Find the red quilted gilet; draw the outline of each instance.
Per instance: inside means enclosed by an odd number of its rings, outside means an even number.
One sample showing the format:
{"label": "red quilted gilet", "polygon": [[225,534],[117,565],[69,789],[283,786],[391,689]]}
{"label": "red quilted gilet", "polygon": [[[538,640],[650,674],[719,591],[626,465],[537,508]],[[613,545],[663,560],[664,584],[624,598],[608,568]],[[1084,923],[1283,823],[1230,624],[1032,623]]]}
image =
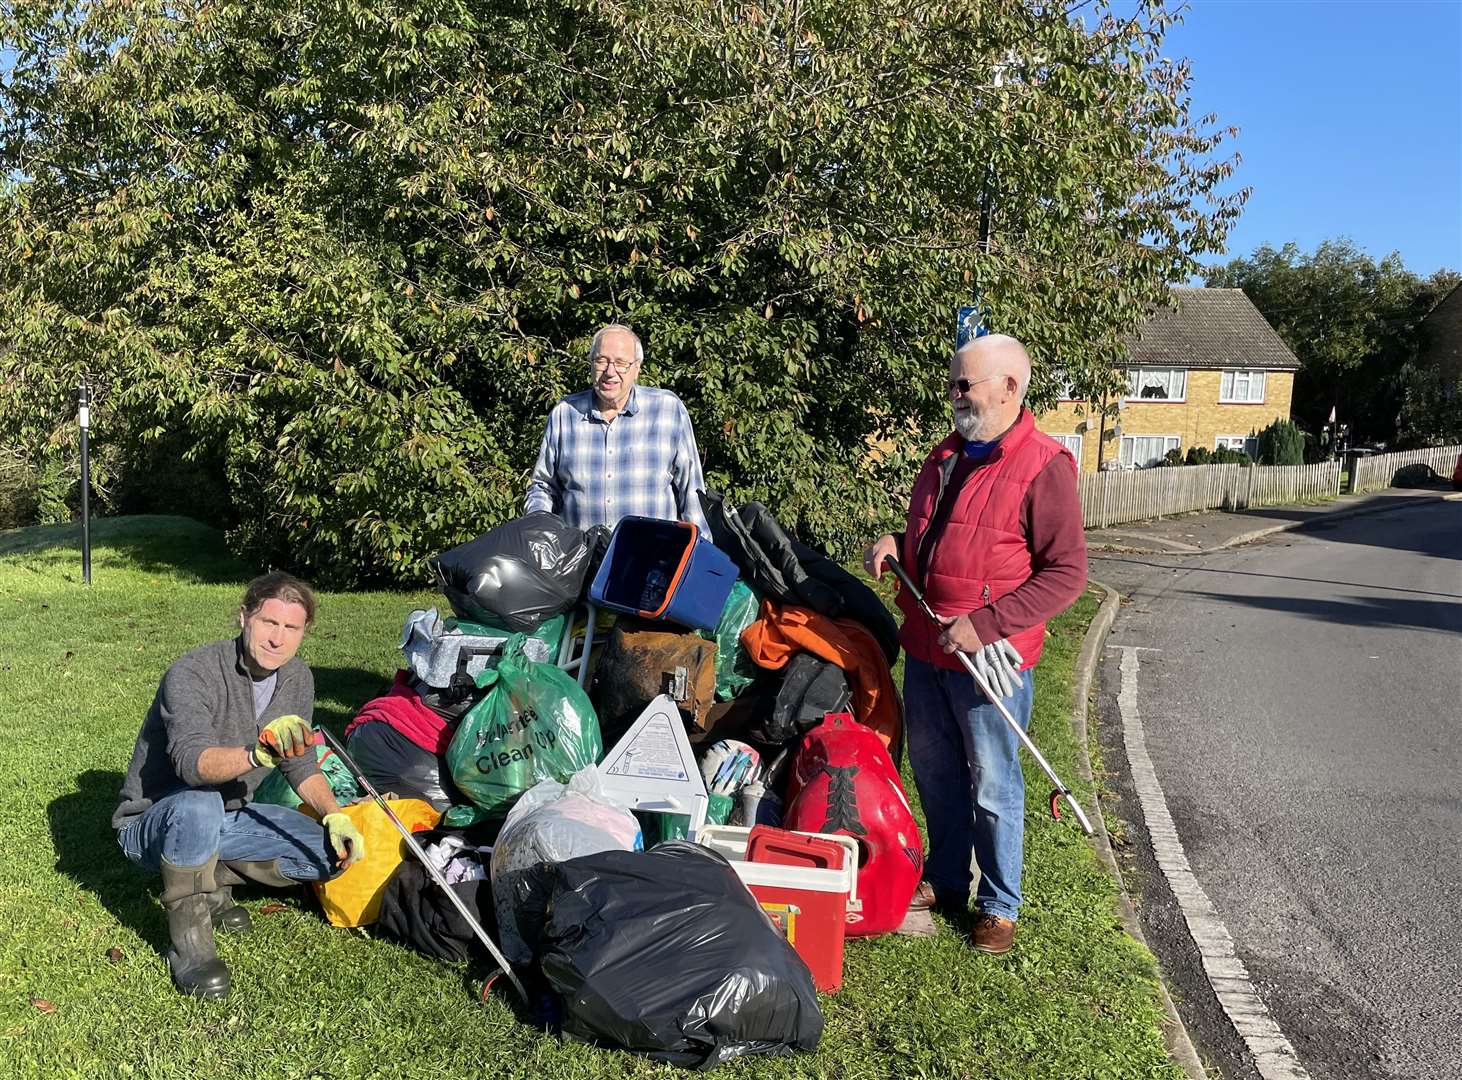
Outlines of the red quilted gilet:
{"label": "red quilted gilet", "polygon": [[[946,616],[965,614],[994,602],[1030,578],[1032,568],[1030,553],[1020,522],[1022,503],[1032,482],[1056,455],[1067,452],[1061,445],[1036,429],[1032,412],[1023,408],[1014,426],[1007,432],[988,461],[969,476],[957,497],[952,513],[928,558],[925,580],[921,585],[934,612]],[[956,432],[934,448],[921,469],[913,489],[900,560],[911,575],[917,573],[919,548],[937,507],[946,463],[961,451],[964,439]],[[937,643],[938,631],[904,589],[896,599],[905,616],[899,639],[907,654],[945,669],[964,670],[957,656],[944,654]],[[1044,622],[1010,635],[1009,639],[1024,659],[1023,669],[1036,665],[1044,645]]]}

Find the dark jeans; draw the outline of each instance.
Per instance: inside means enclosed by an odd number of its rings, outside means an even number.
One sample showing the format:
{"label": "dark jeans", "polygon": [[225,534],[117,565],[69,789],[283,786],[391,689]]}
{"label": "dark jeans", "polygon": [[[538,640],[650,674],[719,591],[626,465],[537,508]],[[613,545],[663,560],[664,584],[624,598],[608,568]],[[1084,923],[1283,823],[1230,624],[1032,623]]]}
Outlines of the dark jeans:
{"label": "dark jeans", "polygon": [[178,867],[200,865],[216,854],[220,861],[280,861],[280,871],[286,876],[300,881],[329,879],[338,872],[321,823],[297,810],[270,804],[250,804],[239,810],[225,811],[221,795],[214,790],[188,789],[163,798],[118,830],[118,842],[127,858],[139,865],[156,870],[163,859]]}

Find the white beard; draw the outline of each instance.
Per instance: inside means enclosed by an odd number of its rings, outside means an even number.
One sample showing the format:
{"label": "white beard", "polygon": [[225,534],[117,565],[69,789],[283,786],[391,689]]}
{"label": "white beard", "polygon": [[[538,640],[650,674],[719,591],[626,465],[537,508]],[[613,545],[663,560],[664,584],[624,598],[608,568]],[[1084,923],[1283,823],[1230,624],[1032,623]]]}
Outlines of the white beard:
{"label": "white beard", "polygon": [[974,414],[972,410],[953,410],[953,420],[956,431],[966,440],[976,440],[980,431],[983,426],[979,417]]}

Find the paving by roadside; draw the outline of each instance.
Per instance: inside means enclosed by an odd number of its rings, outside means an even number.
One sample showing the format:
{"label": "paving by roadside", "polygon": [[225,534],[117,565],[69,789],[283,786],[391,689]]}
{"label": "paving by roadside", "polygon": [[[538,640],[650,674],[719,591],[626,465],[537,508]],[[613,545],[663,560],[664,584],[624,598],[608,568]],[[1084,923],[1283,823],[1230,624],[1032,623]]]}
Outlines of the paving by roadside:
{"label": "paving by roadside", "polygon": [[1449,485],[1421,488],[1393,488],[1369,494],[1342,497],[1319,504],[1259,508],[1238,512],[1210,511],[1157,518],[1090,530],[1086,534],[1089,549],[1095,551],[1135,552],[1153,554],[1190,554],[1229,548],[1274,532],[1310,527],[1356,515],[1391,511],[1441,499],[1462,499],[1462,493],[1454,492]]}

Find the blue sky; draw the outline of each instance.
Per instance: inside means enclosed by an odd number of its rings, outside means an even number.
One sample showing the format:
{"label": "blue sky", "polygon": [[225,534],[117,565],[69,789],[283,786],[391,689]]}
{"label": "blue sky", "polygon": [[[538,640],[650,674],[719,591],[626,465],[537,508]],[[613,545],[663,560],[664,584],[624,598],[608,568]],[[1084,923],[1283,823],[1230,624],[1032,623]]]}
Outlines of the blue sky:
{"label": "blue sky", "polygon": [[1345,235],[1376,259],[1398,250],[1411,270],[1424,275],[1444,266],[1462,271],[1462,0],[1192,0],[1183,22],[1167,35],[1164,55],[1191,57],[1194,113],[1217,112],[1220,122],[1241,127],[1235,145],[1243,157],[1234,184],[1253,188],[1242,217],[1228,239],[1229,255],[1245,255],[1266,241],[1277,247],[1291,240],[1310,251],[1324,239]]}

